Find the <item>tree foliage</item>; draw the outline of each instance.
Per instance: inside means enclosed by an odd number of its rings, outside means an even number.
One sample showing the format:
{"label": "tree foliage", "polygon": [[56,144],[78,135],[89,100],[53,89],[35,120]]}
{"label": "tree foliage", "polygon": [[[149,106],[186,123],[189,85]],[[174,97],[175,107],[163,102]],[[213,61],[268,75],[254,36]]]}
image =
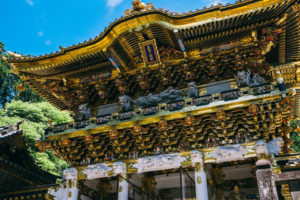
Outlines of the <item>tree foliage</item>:
{"label": "tree foliage", "polygon": [[61,112],[48,103],[46,102],[30,103],[32,102],[25,102],[18,100],[12,100],[11,102],[6,104],[5,109],[0,109],[0,126],[12,124],[17,122],[22,121],[21,128],[24,132],[24,137],[30,154],[35,160],[37,165],[43,169],[51,173],[58,175],[60,174],[61,170],[67,168],[67,163],[54,156],[51,151],[42,152],[38,152],[38,151],[35,145],[35,141],[43,136],[44,136],[44,129],[46,128],[48,120],[51,118],[54,124],[66,123],[72,120],[69,113],[65,112]]}
{"label": "tree foliage", "polygon": [[23,121],[21,128],[24,132],[24,137],[30,154],[41,168],[51,173],[59,175],[62,169],[67,167],[66,163],[53,155],[52,152],[48,151],[42,153],[38,151],[34,144],[36,140],[44,135],[44,130],[49,119],[52,119],[53,123],[56,124],[64,123],[73,120],[68,113],[63,113],[58,110],[46,102],[27,85],[23,82],[24,86],[24,90],[20,92],[17,90],[17,86],[21,84],[22,80],[16,74],[12,73],[9,64],[2,57],[10,58],[10,57],[4,47],[4,43],[0,42],[0,126],[12,124],[21,121]]}
{"label": "tree foliage", "polygon": [[293,144],[291,146],[294,150],[296,152],[300,152],[300,120],[292,120],[290,123],[291,128],[292,126],[292,131],[290,135],[291,139],[293,140]]}
{"label": "tree foliage", "polygon": [[25,90],[20,92],[15,88],[23,81],[15,74],[11,73],[11,69],[7,62],[2,58],[5,57],[9,58],[10,57],[7,53],[2,42],[0,42],[0,108],[5,106],[5,104],[13,99],[16,99],[24,101],[39,102],[43,100],[40,96],[39,96],[24,83]]}

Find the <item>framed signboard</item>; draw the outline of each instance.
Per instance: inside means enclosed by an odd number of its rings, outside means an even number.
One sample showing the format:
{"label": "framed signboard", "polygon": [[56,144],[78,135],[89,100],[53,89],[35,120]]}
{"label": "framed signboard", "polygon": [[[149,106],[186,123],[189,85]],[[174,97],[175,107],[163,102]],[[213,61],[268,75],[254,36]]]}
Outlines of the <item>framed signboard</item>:
{"label": "framed signboard", "polygon": [[155,64],[160,63],[160,58],[156,43],[155,39],[151,39],[153,40],[148,40],[139,44],[140,46],[143,59],[146,66]]}

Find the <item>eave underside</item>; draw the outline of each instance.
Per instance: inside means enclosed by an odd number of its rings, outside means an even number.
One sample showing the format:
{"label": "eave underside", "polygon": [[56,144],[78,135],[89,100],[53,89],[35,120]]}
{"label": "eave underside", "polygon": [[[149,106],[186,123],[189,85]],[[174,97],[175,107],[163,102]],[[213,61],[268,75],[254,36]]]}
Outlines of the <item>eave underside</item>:
{"label": "eave underside", "polygon": [[[17,70],[19,75],[40,95],[53,105],[62,110],[68,109],[76,112],[76,108],[72,108],[72,103],[68,102],[68,97],[51,92],[47,86],[49,80],[60,81],[64,79],[69,79],[76,80],[83,77],[88,77],[95,73],[113,72],[113,80],[115,70],[110,62],[108,61],[110,56],[114,57],[120,67],[121,72],[123,77],[137,72],[145,66],[142,63],[138,64],[133,64],[141,55],[139,43],[151,39],[156,39],[158,49],[163,48],[171,48],[180,51],[177,39],[182,39],[187,49],[188,59],[200,59],[194,57],[194,52],[207,48],[223,44],[228,41],[233,42],[241,40],[246,35],[251,35],[251,31],[270,26],[277,25],[281,26],[281,20],[292,5],[297,4],[298,1],[269,1],[259,5],[258,1],[246,3],[242,8],[238,6],[220,10],[220,14],[216,14],[215,11],[201,13],[202,19],[195,15],[187,16],[183,19],[175,19],[169,20],[167,16],[160,16],[159,12],[142,14],[120,22],[110,32],[113,36],[108,38],[109,34],[98,42],[83,44],[75,50],[64,51],[62,55],[54,55],[53,59],[43,58],[24,60],[9,60],[13,68]],[[172,58],[162,59],[162,63],[177,62],[184,62],[183,54],[176,59]],[[126,20],[136,20],[140,23],[130,23]],[[143,20],[147,16],[147,23]],[[68,55],[65,60],[64,54]],[[103,48],[104,40],[106,46]],[[123,27],[126,23],[127,28]],[[240,12],[236,11],[240,8]],[[294,38],[294,42],[298,38]]]}

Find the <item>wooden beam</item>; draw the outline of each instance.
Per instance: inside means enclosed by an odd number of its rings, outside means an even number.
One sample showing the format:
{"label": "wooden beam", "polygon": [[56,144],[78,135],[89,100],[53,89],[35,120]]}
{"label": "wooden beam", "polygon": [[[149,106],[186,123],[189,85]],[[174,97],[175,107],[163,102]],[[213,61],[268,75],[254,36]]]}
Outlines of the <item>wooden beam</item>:
{"label": "wooden beam", "polygon": [[290,172],[284,172],[280,174],[274,174],[274,178],[276,182],[282,181],[297,180],[297,179],[300,180],[300,171],[292,171]]}

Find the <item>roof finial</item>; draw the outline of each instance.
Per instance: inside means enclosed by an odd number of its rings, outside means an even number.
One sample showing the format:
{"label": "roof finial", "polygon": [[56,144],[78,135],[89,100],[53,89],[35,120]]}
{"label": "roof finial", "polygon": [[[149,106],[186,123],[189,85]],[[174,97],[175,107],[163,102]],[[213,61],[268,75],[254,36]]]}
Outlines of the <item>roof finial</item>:
{"label": "roof finial", "polygon": [[141,2],[141,0],[133,0],[132,3],[132,7],[131,9],[127,9],[124,13],[124,16],[128,16],[132,14],[145,11],[152,10],[154,9],[154,7],[152,3],[144,4],[146,3]]}
{"label": "roof finial", "polygon": [[10,51],[8,51],[8,54],[14,57],[19,58],[23,56],[20,54],[14,53]]}

